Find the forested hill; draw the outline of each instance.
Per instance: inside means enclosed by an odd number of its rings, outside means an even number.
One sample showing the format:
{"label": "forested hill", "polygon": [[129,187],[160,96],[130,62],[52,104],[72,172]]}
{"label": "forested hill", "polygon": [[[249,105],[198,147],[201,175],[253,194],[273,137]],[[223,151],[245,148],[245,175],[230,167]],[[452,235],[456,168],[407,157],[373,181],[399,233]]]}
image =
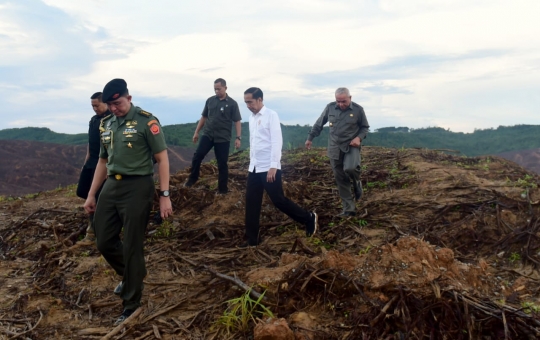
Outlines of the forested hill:
{"label": "forested hill", "polygon": [[[517,125],[515,126],[501,126],[495,129],[476,130],[472,133],[453,132],[442,128],[434,127],[415,129],[410,129],[406,127],[392,127],[382,128],[370,133],[363,145],[403,148],[418,147],[434,149],[449,149],[461,151],[464,155],[471,156],[494,154],[510,151],[540,148],[540,125]],[[0,130],[0,139],[30,140],[64,144],[84,144],[88,141],[86,134],[63,134],[54,132],[47,128],[28,127],[28,128]],[[186,147],[193,147],[192,138],[197,123],[182,124],[163,126],[168,144]],[[294,126],[282,126],[284,149],[302,147],[311,127],[296,125]],[[326,127],[318,138],[314,139],[314,146],[327,146],[328,128]],[[248,123],[242,123],[242,148],[246,148],[248,144]]]}

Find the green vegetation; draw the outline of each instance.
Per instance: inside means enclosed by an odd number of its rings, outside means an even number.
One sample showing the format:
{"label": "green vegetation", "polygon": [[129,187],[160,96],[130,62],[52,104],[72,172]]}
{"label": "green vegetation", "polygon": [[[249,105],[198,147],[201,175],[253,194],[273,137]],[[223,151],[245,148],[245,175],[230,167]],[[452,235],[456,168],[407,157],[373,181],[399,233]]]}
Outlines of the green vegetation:
{"label": "green vegetation", "polygon": [[270,317],[274,317],[273,313],[261,303],[265,293],[264,291],[257,300],[252,299],[250,296],[251,289],[246,291],[243,295],[238,298],[231,299],[226,302],[228,306],[223,315],[217,320],[216,325],[218,327],[224,327],[228,334],[233,334],[239,331],[244,332],[248,331],[250,329],[249,325],[251,321],[256,322],[257,318]]}
{"label": "green vegetation", "polygon": [[[453,132],[449,130],[437,127],[431,127],[416,129],[410,129],[406,127],[387,127],[378,129],[368,134],[368,138],[363,143],[364,145],[390,147],[401,149],[414,147],[434,149],[447,149],[458,150],[467,156],[485,155],[517,150],[540,148],[540,141],[537,137],[540,133],[540,125],[518,125],[514,126],[500,126],[495,129],[476,130],[472,133]],[[22,128],[0,130],[0,139],[44,141],[45,142],[64,144],[87,144],[87,134],[75,134],[75,135],[56,133],[47,128],[28,127]],[[192,138],[197,122],[184,124],[169,125],[163,127],[168,144],[183,147],[193,147]],[[283,143],[285,149],[303,148],[307,136],[312,126],[306,125],[300,125],[288,126],[282,125]],[[325,127],[320,136],[313,140],[313,147],[326,147],[328,138],[328,127]],[[242,150],[249,146],[249,133],[248,122],[243,122],[242,127]],[[234,150],[235,129],[233,127],[232,132],[231,151]],[[487,163],[484,168],[489,169]]]}
{"label": "green vegetation", "polygon": [[509,261],[512,263],[516,262],[521,261],[521,255],[518,253],[514,252],[510,254]]}

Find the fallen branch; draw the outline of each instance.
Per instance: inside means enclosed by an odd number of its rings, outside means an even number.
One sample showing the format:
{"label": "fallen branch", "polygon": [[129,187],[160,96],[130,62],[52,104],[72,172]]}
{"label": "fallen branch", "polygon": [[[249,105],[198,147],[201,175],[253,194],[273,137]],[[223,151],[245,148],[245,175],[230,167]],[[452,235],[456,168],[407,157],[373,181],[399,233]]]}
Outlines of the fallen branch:
{"label": "fallen branch", "polygon": [[142,313],[142,308],[138,308],[133,314],[126,319],[126,320],[116,327],[110,332],[100,339],[103,340],[107,340],[112,339],[112,337],[119,333],[119,332],[132,322]]}
{"label": "fallen branch", "polygon": [[[258,299],[261,297],[261,294],[256,291],[246,284],[237,278],[234,278],[230,276],[220,273],[209,267],[205,265],[202,267],[204,268],[211,273],[218,277],[226,280],[231,282],[241,288],[247,291],[250,291],[250,294],[253,298]],[[263,299],[264,301],[264,296]]]}
{"label": "fallen branch", "polygon": [[37,321],[35,325],[28,330],[21,333],[14,334],[14,336],[10,338],[12,339],[15,339],[34,330],[39,324],[41,321],[43,317],[43,313],[39,309],[40,317],[38,321]]}

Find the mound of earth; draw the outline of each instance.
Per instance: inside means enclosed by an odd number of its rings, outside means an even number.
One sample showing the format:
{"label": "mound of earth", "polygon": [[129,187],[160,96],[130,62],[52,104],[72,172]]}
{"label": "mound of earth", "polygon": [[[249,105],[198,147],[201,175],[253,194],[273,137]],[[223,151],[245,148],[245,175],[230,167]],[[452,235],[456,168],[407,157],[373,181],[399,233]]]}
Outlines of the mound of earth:
{"label": "mound of earth", "polygon": [[338,218],[340,203],[325,150],[285,152],[282,161],[286,196],[319,214],[320,230],[313,238],[306,238],[304,228],[277,211],[265,196],[261,216],[263,243],[258,248],[236,249],[243,240],[247,152],[231,155],[229,195],[217,195],[217,168],[211,163],[204,164],[200,181],[191,189],[182,186],[188,175],[187,170],[171,176],[174,218],[161,224],[156,217],[149,225],[146,247],[148,273],[140,314],[116,329],[111,325],[121,311],[121,302],[111,291],[120,280],[92,246],[81,243],[87,221],[79,200],[67,189],[41,193],[36,197],[0,202],[0,335],[38,339],[155,339],[446,339],[535,339],[540,336],[539,299],[540,230],[538,177],[511,162],[495,157],[464,158],[428,150],[364,147],[362,183],[366,193],[358,205],[358,217]]}

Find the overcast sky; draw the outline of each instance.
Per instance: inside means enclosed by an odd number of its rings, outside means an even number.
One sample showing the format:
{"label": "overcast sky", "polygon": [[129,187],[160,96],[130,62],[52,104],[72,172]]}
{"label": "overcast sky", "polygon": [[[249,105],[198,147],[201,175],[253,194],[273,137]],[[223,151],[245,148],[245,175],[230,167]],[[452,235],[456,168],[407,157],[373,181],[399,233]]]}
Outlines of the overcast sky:
{"label": "overcast sky", "polygon": [[105,0],[0,0],[0,98],[2,105],[0,129],[31,126],[46,126],[57,132],[78,133],[87,131],[88,121],[93,114],[89,97],[113,78],[125,78],[135,104],[156,115],[164,125],[198,121],[206,98],[213,95],[213,81],[220,76],[228,81],[228,94],[240,103],[243,120],[247,121],[249,112],[243,103],[243,90],[256,85],[264,90],[266,106],[277,111],[283,124],[313,124],[327,103],[333,101],[335,88],[344,86],[350,89],[354,101],[363,106],[372,129],[390,126],[426,127],[437,126],[463,132],[503,125],[540,124],[540,1],[456,0],[369,0],[275,0],[269,1]]}

